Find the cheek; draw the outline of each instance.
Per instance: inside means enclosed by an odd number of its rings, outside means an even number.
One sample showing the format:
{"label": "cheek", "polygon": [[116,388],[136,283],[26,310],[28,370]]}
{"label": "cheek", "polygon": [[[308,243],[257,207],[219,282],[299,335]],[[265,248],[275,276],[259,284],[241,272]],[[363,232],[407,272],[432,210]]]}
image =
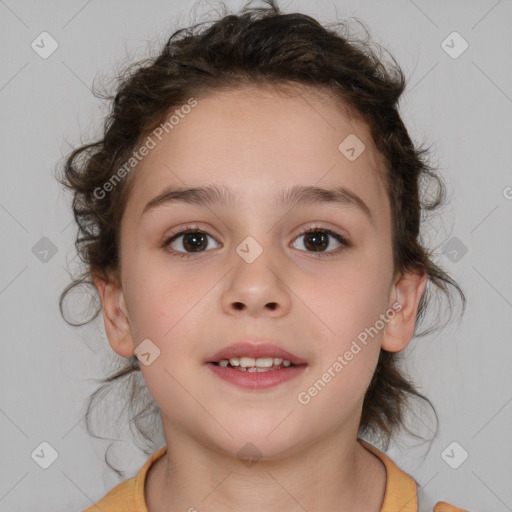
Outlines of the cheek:
{"label": "cheek", "polygon": [[130,302],[132,306],[130,314],[132,320],[132,327],[136,327],[139,337],[155,338],[163,341],[173,337],[173,332],[182,320],[201,306],[201,300],[208,291],[208,283],[200,273],[189,273],[185,276],[179,266],[160,257],[151,260],[140,258],[134,258],[134,265],[126,265],[127,285]]}
{"label": "cheek", "polygon": [[371,328],[388,307],[389,291],[387,284],[387,275],[378,268],[367,266],[360,265],[348,267],[340,266],[338,270],[334,270],[327,275],[314,281],[304,283],[304,287],[298,294],[314,315],[309,315],[314,325],[328,340],[337,341],[340,349],[367,328]]}
{"label": "cheek", "polygon": [[328,363],[321,367],[312,368],[309,377],[305,379],[305,385],[299,392],[297,399],[304,414],[315,422],[322,418],[325,425],[345,421],[359,417],[365,394],[371,381],[378,359],[378,352],[367,347],[360,347],[359,352],[352,355],[350,361],[346,356],[344,351],[340,351],[328,359]]}
{"label": "cheek", "polygon": [[[207,279],[199,272],[185,276],[176,266],[166,265],[156,259],[150,264],[136,265],[126,270],[130,272],[130,295],[132,308],[130,312],[132,332],[135,337],[135,344],[139,345],[144,339],[149,351],[153,350],[156,356],[150,366],[140,365],[146,383],[151,394],[159,405],[171,398],[175,401],[187,401],[187,397],[182,397],[183,389],[179,384],[191,383],[191,367],[197,368],[202,342],[199,327],[209,320],[205,315],[206,295],[213,284],[211,279]],[[137,352],[142,352],[142,346]]]}
{"label": "cheek", "polygon": [[312,393],[318,395],[317,406],[328,408],[331,404],[336,411],[347,408],[356,408],[361,404],[377,364],[386,323],[389,291],[386,281],[388,276],[381,271],[382,266],[374,262],[373,266],[359,262],[350,268],[341,268],[322,280],[321,287],[319,281],[309,287],[309,295],[304,287],[301,297],[309,297],[305,301],[316,315],[310,315],[309,335],[321,348],[318,352],[316,361],[308,381]]}

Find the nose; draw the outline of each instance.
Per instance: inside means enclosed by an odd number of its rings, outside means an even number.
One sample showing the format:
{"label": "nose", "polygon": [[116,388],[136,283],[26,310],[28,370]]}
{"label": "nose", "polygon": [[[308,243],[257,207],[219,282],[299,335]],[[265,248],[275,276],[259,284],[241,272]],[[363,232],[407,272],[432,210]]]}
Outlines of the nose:
{"label": "nose", "polygon": [[228,283],[222,295],[222,307],[225,313],[233,315],[245,314],[254,317],[264,316],[279,317],[287,314],[291,305],[291,292],[287,280],[286,272],[271,262],[269,257],[265,257],[265,251],[254,261],[249,263],[238,257],[238,261],[235,261],[235,266],[229,274]]}

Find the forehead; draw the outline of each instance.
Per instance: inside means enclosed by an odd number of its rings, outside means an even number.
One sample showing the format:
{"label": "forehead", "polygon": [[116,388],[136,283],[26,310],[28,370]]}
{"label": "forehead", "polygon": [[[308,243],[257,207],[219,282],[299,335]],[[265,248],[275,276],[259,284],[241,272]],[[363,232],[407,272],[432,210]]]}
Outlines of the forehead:
{"label": "forehead", "polygon": [[[367,125],[360,120],[347,117],[327,91],[306,87],[293,87],[281,92],[269,87],[243,86],[235,89],[214,92],[196,98],[197,105],[175,119],[179,121],[157,137],[154,132],[149,134],[155,145],[132,172],[134,182],[125,213],[126,218],[139,219],[146,204],[169,185],[188,187],[213,184],[230,186],[244,206],[265,207],[273,203],[276,194],[293,185],[328,187],[343,185],[361,197],[370,207],[376,217],[385,217],[389,213],[384,183],[382,162],[372,142]],[[346,146],[354,146],[358,152],[365,147],[356,159],[347,158]],[[170,114],[179,109],[176,105]]]}

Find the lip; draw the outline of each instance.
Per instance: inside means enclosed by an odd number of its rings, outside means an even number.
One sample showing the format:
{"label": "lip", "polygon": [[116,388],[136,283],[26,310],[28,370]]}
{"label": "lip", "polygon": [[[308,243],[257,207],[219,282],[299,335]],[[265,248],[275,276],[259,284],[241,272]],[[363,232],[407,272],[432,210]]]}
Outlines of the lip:
{"label": "lip", "polygon": [[[301,374],[305,369],[307,365],[305,360],[286,350],[273,343],[254,340],[248,340],[233,344],[217,352],[206,362],[206,366],[215,374],[224,380],[241,388],[255,390],[260,390],[267,389],[288,381]],[[228,360],[233,357],[268,357],[285,359],[290,361],[293,366],[285,367],[271,371],[259,372],[249,372],[235,369],[228,367],[222,367],[214,364],[223,359]]]}
{"label": "lip", "polygon": [[[255,358],[262,357],[267,357],[280,358],[288,360],[295,365],[305,365],[307,361],[273,343],[263,342],[265,343],[257,343],[245,341],[243,342],[236,343],[224,348],[217,352],[206,361],[208,363],[215,363],[223,359],[228,360],[233,357],[251,357]],[[238,373],[242,373],[237,370],[232,370]],[[267,373],[275,373],[273,372],[264,372]],[[282,370],[276,370],[277,372]]]}
{"label": "lip", "polygon": [[271,371],[261,372],[250,372],[237,370],[227,367],[221,367],[211,362],[205,364],[212,372],[222,379],[241,388],[251,390],[262,390],[274,387],[290,380],[300,375],[306,368],[307,364],[301,364],[297,366],[284,367],[284,368]]}

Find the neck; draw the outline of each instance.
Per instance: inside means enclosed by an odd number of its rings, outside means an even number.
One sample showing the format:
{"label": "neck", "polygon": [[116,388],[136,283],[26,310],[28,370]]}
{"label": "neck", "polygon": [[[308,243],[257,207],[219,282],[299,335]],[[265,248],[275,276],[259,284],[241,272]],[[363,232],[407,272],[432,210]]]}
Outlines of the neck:
{"label": "neck", "polygon": [[348,438],[337,433],[325,437],[314,445],[284,458],[268,460],[260,459],[252,463],[210,449],[186,435],[181,436],[175,430],[167,440],[167,453],[153,465],[147,478],[146,497],[149,512],[161,512],[169,510],[214,510],[220,512],[239,510],[250,512],[275,512],[289,509],[376,512],[380,512],[384,497],[386,482],[386,470],[381,460],[357,442],[357,436]]}

